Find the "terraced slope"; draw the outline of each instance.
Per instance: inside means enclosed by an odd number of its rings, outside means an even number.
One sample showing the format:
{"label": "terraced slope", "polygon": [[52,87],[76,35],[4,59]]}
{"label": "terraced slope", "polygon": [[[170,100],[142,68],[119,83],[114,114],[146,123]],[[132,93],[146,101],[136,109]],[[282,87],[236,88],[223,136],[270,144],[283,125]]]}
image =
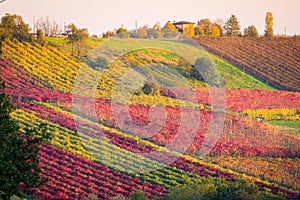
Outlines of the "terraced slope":
{"label": "terraced slope", "polygon": [[[40,155],[41,165],[43,169],[43,176],[51,180],[36,193],[37,197],[44,199],[64,198],[75,199],[79,196],[93,192],[97,193],[102,199],[108,199],[115,195],[129,196],[137,187],[149,197],[164,195],[166,190],[174,186],[182,184],[200,183],[204,177],[210,178],[217,177],[230,181],[234,180],[238,175],[232,172],[187,156],[180,155],[175,162],[168,165],[167,161],[177,155],[154,144],[116,129],[117,127],[108,128],[105,124],[111,127],[114,123],[112,116],[109,112],[109,104],[104,100],[98,99],[97,107],[101,110],[100,115],[100,124],[95,123],[88,114],[85,118],[79,118],[76,126],[74,120],[77,114],[66,111],[71,107],[72,95],[49,89],[36,78],[5,59],[1,59],[1,69],[3,79],[8,83],[5,92],[12,95],[14,104],[20,109],[13,114],[13,118],[19,121],[21,127],[35,126],[44,121],[48,124],[48,131],[53,134],[53,139],[49,145],[42,148]],[[233,144],[240,136],[233,137],[230,133],[226,134],[216,147],[216,154],[229,155],[236,148],[241,152],[248,154],[255,153],[254,146],[259,144],[254,139],[255,145],[251,147],[251,143],[246,141],[247,135],[253,136],[258,134],[260,129],[262,133],[273,132],[272,139],[274,145],[270,146],[270,142],[263,144],[262,153],[287,156],[296,154],[295,143],[300,140],[290,134],[293,139],[281,140],[284,135],[255,122],[251,122],[250,126],[236,118],[227,122],[229,127],[238,120],[233,126],[243,124],[243,131],[237,126],[237,130],[247,143]],[[294,198],[295,193],[271,184],[259,181],[255,178],[249,177],[262,188],[268,188],[275,194],[281,191]],[[135,120],[139,123],[144,123],[147,119],[146,115],[147,108],[142,106],[135,106],[132,111]],[[170,117],[170,127],[161,133],[168,141],[168,137],[177,134]],[[162,166],[158,171],[140,174],[139,171],[156,166]],[[180,114],[178,108],[165,108],[175,117]],[[87,112],[91,98],[86,97],[85,106],[81,108]],[[157,151],[157,154],[142,154],[153,150]],[[97,139],[102,131],[106,137]],[[106,174],[110,177],[109,184],[104,184],[107,180]],[[108,171],[104,165],[115,169]],[[83,173],[82,165],[89,173]],[[94,189],[90,190],[88,186],[94,184]],[[124,180],[132,180],[128,176],[135,178],[129,183]],[[95,164],[90,161],[96,161],[102,165]],[[142,181],[145,186],[137,186]],[[208,111],[203,112],[209,118]],[[92,144],[95,148],[86,148]],[[47,164],[46,159],[52,161]],[[96,181],[93,175],[98,176]],[[78,128],[83,131],[78,133]],[[115,181],[118,187],[114,187]],[[123,187],[124,183],[129,186]],[[79,170],[75,172],[74,167]],[[118,181],[119,177],[123,180]]]}
{"label": "terraced slope", "polygon": [[216,38],[207,37],[195,39],[206,49],[224,58],[241,69],[263,80],[269,84],[284,90],[296,91],[300,91],[300,37],[284,38],[257,38],[235,37],[224,37]]}
{"label": "terraced slope", "polygon": [[[128,197],[133,191],[140,190],[148,197],[165,196],[172,187],[193,184],[200,184],[208,180],[223,179],[224,183],[242,178],[254,183],[262,190],[266,190],[274,194],[284,193],[288,199],[296,199],[297,191],[300,186],[289,181],[284,182],[284,173],[278,174],[274,180],[266,175],[267,182],[261,175],[265,170],[260,165],[255,174],[239,167],[237,171],[251,175],[249,176],[234,172],[235,168],[226,163],[217,163],[234,170],[229,170],[197,158],[204,139],[208,137],[208,122],[217,118],[211,110],[209,90],[202,88],[194,88],[198,95],[194,102],[186,102],[186,104],[175,104],[175,99],[167,94],[154,96],[150,95],[144,95],[137,101],[129,107],[131,121],[127,119],[125,113],[127,105],[118,102],[115,106],[109,100],[115,76],[120,75],[118,70],[129,68],[121,65],[118,69],[107,74],[106,78],[98,88],[100,98],[92,98],[83,92],[79,94],[72,94],[72,85],[80,67],[78,63],[53,47],[43,47],[35,44],[7,42],[4,46],[4,55],[8,58],[0,58],[0,68],[2,79],[6,82],[7,88],[3,91],[12,96],[13,103],[18,109],[11,116],[18,121],[21,128],[37,126],[41,123],[46,123],[48,132],[52,134],[52,139],[49,143],[42,146],[39,156],[41,166],[43,170],[42,176],[49,179],[43,187],[36,192],[36,197],[42,199],[77,199],[84,195],[96,193],[100,199],[109,199],[117,195]],[[250,161],[256,157],[287,157],[292,158],[299,155],[299,149],[300,135],[291,133],[283,129],[242,117],[234,111],[243,111],[247,109],[280,108],[299,109],[300,95],[295,92],[254,90],[244,89],[227,89],[229,114],[225,119],[224,131],[209,155],[216,157],[223,156],[249,156],[244,158]],[[156,101],[163,106],[167,116],[164,126],[152,137],[144,139],[143,134],[147,134],[150,129],[141,132],[139,128],[134,127],[134,123],[142,125],[148,124],[150,120],[149,116],[150,104]],[[172,54],[165,53],[137,51],[133,53],[132,60],[122,56],[118,63],[125,63],[149,61],[156,63],[174,62],[175,58],[165,59]],[[178,133],[181,118],[184,113],[199,113],[199,127],[194,139],[185,154],[179,153],[180,148],[190,137],[192,126],[182,126],[182,134]],[[112,113],[112,105],[120,111],[119,115],[125,119],[123,129],[116,122],[116,118]],[[85,65],[83,71],[87,79],[93,79],[98,72]],[[298,159],[291,163],[293,171],[288,173],[290,178],[298,166]],[[168,150],[165,146],[177,137],[174,148]],[[72,102],[73,96],[80,97],[82,101]],[[152,168],[158,168],[156,171],[144,172]],[[187,118],[187,124],[196,120]],[[157,71],[153,70],[157,77],[161,74]],[[92,108],[96,108],[96,113],[91,112]],[[196,110],[195,104],[202,109]],[[200,107],[198,103],[206,104]],[[229,162],[235,158],[228,158]],[[277,164],[283,165],[281,161]],[[85,79],[80,82],[84,83]]]}

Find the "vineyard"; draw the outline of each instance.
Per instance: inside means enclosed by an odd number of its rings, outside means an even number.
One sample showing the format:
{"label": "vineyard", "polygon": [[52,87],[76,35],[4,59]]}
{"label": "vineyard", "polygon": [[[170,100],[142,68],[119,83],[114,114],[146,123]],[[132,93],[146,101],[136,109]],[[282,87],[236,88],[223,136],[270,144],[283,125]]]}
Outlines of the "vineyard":
{"label": "vineyard", "polygon": [[196,40],[204,47],[208,50],[238,66],[242,70],[254,75],[269,84],[282,89],[293,91],[300,91],[300,86],[299,49],[300,37],[284,38],[274,38],[270,39],[266,38],[261,38],[231,37],[221,37],[219,38],[197,38]]}
{"label": "vineyard", "polygon": [[[140,191],[149,198],[158,198],[167,196],[174,187],[220,181],[224,184],[235,182],[240,179],[253,183],[263,192],[287,199],[296,199],[300,185],[299,178],[300,134],[292,132],[284,127],[275,126],[257,121],[254,117],[262,117],[266,120],[278,120],[299,121],[300,93],[296,92],[276,90],[237,69],[216,56],[211,56],[224,77],[226,98],[226,112],[217,112],[211,102],[212,91],[202,82],[190,76],[191,66],[169,52],[150,49],[131,52],[121,57],[111,65],[111,70],[102,74],[102,79],[96,89],[94,97],[80,85],[91,84],[99,76],[101,71],[91,68],[88,64],[79,62],[55,47],[36,44],[7,41],[2,45],[3,53],[0,59],[0,72],[6,87],[3,91],[11,96],[13,105],[17,108],[10,116],[19,123],[21,132],[30,127],[38,127],[41,123],[46,124],[46,132],[51,134],[51,140],[41,146],[38,157],[42,171],[41,176],[47,180],[41,188],[33,188],[35,199],[78,199],[95,193],[99,199],[110,199],[117,196],[128,197],[136,191]],[[152,66],[167,65],[181,71],[195,93],[195,98],[190,98],[184,87],[178,89],[183,95],[177,100],[171,90],[161,87],[157,94],[136,93],[129,102],[114,102],[111,97],[117,82],[131,67],[144,62]],[[181,84],[170,71],[160,71],[155,68],[149,68],[157,80]],[[213,122],[223,119],[222,130],[218,135],[210,135],[211,126],[218,128]],[[268,81],[279,88],[274,77]],[[73,85],[78,84],[78,91],[74,95]],[[76,79],[80,71],[84,76],[81,80]],[[299,87],[296,79],[294,83],[288,87]],[[165,114],[165,118],[161,117],[162,110]],[[293,56],[293,47],[289,51]],[[268,73],[269,78],[275,75]],[[186,121],[181,122],[183,115]],[[240,78],[247,81],[239,82]],[[114,51],[119,51],[116,45]],[[280,43],[279,38],[274,41]],[[292,59],[289,63],[294,64]]]}
{"label": "vineyard", "polygon": [[267,180],[272,182],[276,182],[281,185],[297,188],[296,187],[299,183],[299,158],[295,159],[285,158],[237,158],[225,156],[221,156],[216,158],[210,158],[210,161],[215,164],[237,171],[241,173],[245,173],[253,175],[259,177],[264,180]]}

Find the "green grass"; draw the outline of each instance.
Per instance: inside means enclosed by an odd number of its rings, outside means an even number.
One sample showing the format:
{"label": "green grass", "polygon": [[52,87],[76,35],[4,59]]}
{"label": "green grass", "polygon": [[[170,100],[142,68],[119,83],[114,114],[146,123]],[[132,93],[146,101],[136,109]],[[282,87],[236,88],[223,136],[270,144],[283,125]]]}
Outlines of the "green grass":
{"label": "green grass", "polygon": [[[44,37],[45,40],[50,44],[55,46],[68,52],[71,52],[71,44],[69,43],[68,42],[67,38],[61,37]],[[102,42],[105,40],[101,38],[89,38],[87,43],[89,48],[91,49],[96,47],[97,46]]]}
{"label": "green grass", "polygon": [[94,48],[95,47],[105,40],[106,39],[100,38],[90,38],[88,41],[88,42],[90,46],[90,47]]}
{"label": "green grass", "polygon": [[238,88],[257,89],[270,90],[274,90],[276,89],[272,87],[265,83],[246,73],[241,70],[223,59],[213,54],[210,54],[211,58],[212,58],[223,77],[225,82],[225,87],[228,88]]}
{"label": "green grass", "polygon": [[292,121],[278,120],[274,120],[272,121],[268,121],[266,122],[273,125],[282,126],[293,128],[296,128],[300,130],[300,121]]}
{"label": "green grass", "polygon": [[48,43],[59,46],[64,45],[67,41],[65,38],[61,37],[44,37],[44,38]]}

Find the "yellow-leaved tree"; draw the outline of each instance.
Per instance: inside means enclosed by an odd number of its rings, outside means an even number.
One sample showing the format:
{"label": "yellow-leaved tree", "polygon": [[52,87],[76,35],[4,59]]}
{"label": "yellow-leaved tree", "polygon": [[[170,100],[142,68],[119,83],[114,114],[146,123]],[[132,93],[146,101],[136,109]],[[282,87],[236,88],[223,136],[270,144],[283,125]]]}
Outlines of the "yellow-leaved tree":
{"label": "yellow-leaved tree", "polygon": [[176,25],[172,24],[169,20],[165,25],[163,29],[163,34],[165,38],[171,38],[175,37],[178,33],[178,31],[175,26]]}
{"label": "yellow-leaved tree", "polygon": [[164,28],[172,31],[177,31],[176,27],[170,22],[170,20],[165,24]]}
{"label": "yellow-leaved tree", "polygon": [[274,36],[273,23],[273,16],[271,12],[267,12],[265,19],[265,36],[270,37]]}
{"label": "yellow-leaved tree", "polygon": [[221,31],[217,24],[212,24],[208,29],[207,34],[208,36],[215,37],[220,37],[221,33]]}
{"label": "yellow-leaved tree", "polygon": [[188,24],[183,31],[183,34],[189,36],[189,37],[193,37],[195,35],[195,31],[194,26],[193,24]]}

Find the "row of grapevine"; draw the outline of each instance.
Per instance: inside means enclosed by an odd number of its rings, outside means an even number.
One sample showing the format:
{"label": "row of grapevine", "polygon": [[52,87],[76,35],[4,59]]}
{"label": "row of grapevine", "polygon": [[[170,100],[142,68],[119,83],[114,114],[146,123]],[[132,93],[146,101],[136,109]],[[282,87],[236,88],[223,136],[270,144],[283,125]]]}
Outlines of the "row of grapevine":
{"label": "row of grapevine", "polygon": [[[44,47],[37,44],[23,43],[15,41],[9,41],[9,40],[3,43],[3,52],[2,56],[10,60],[23,69],[23,71],[37,78],[49,87],[59,91],[78,94],[86,96],[91,96],[95,95],[102,98],[109,99],[111,98],[116,82],[115,78],[119,78],[118,74],[121,72],[124,74],[124,69],[117,68],[113,68],[100,76],[99,72],[82,63],[77,62],[72,59],[67,57],[62,53],[58,52],[54,47]],[[175,106],[179,105],[178,101],[173,99],[162,96],[156,96],[150,97],[146,95],[139,95],[141,96],[136,96],[132,99],[133,103],[138,104],[150,105],[159,102],[163,105],[171,105]],[[96,85],[95,91],[91,89]],[[9,61],[3,61],[1,62],[8,63]]]}
{"label": "row of grapevine", "polygon": [[262,79],[270,84],[280,88],[295,91],[300,91],[300,85],[299,78],[300,74],[299,65],[299,37],[287,38],[272,38],[271,40],[259,38],[258,39],[254,38],[228,37],[222,37],[220,38],[200,38],[195,39],[208,50],[213,52],[218,55],[235,64],[242,69]]}
{"label": "row of grapevine", "polygon": [[231,169],[238,172],[243,173],[257,177],[259,177],[263,180],[268,180],[266,181],[274,182],[280,185],[298,190],[300,189],[300,181],[299,177],[300,167],[300,162],[298,157],[293,159],[289,158],[250,158],[222,156],[217,157],[213,157],[209,158],[210,162],[217,164],[223,167]]}
{"label": "row of grapevine", "polygon": [[[225,119],[224,130],[220,135],[219,140],[212,152],[212,154],[223,155],[231,155],[232,152],[236,151],[236,155],[259,156],[265,155],[274,156],[296,156],[298,151],[299,144],[299,137],[273,126],[248,119],[227,115]],[[190,136],[194,141],[188,151],[193,154],[198,152],[203,142],[207,136],[210,121],[213,120],[212,117],[219,117],[204,109],[200,110],[189,109],[183,110],[179,108],[165,107],[164,110],[167,113],[166,122],[162,129],[154,136],[148,139],[158,144],[163,145],[169,144],[178,133],[182,112],[197,113],[199,117],[199,125],[196,136],[190,135]],[[73,105],[79,103],[75,107],[81,109],[75,112],[77,112],[84,116],[108,125],[114,127],[118,126],[115,122],[112,111],[111,105],[101,101],[96,101],[96,106],[88,101],[72,103]],[[137,134],[143,132],[147,136],[147,130],[143,130],[143,126],[137,126],[133,123],[140,124],[145,124],[149,123],[149,119],[147,117],[149,107],[137,106],[130,106],[130,112],[133,122],[125,117],[126,115],[126,105],[113,105],[114,109],[117,109],[119,117],[124,119],[122,129]],[[93,105],[96,109],[97,116],[93,116],[87,111],[92,110]],[[69,106],[65,101],[64,106],[66,110]],[[189,134],[189,130],[186,130],[185,134]],[[155,124],[157,122],[150,122]]]}
{"label": "row of grapevine", "polygon": [[[224,178],[228,180],[232,180],[231,175],[225,172],[225,173],[214,168],[203,165],[198,163],[192,162],[182,158],[179,158],[175,163],[171,164],[171,169],[170,167],[166,167],[153,175],[154,174],[143,174],[138,177],[144,180],[147,180],[156,184],[160,184],[166,187],[174,186],[174,184],[182,183],[187,181],[191,184],[191,175],[186,176],[185,173],[180,172],[174,169],[182,169],[186,171],[190,171],[197,174],[201,176],[210,177],[220,177]],[[110,162],[114,162],[114,168],[118,168],[115,164],[116,160],[120,160],[120,164],[124,163],[129,160],[134,160],[131,163],[134,169],[143,170],[135,164],[139,163],[140,157],[136,158],[135,156],[131,156],[124,159],[124,155],[128,155],[129,154],[119,149],[116,151],[122,153],[118,156],[114,156],[108,151],[102,152],[101,155],[110,155],[109,158],[114,158],[113,160],[109,159],[104,163],[108,166],[112,166]],[[151,159],[155,159],[162,158],[158,161],[163,163],[163,159],[168,158],[168,154],[159,154],[156,156],[152,156]],[[148,163],[147,166],[148,167],[154,162],[149,160],[141,163]],[[68,138],[62,137],[61,143],[65,143]],[[110,150],[115,148],[112,146],[105,148],[106,150],[110,149]],[[98,151],[102,148],[99,146],[95,147]],[[59,146],[69,146],[65,144]],[[128,149],[128,146],[122,146]],[[87,141],[92,142],[88,138]],[[60,135],[64,133],[62,131]],[[200,178],[194,177],[200,180]],[[175,174],[179,173],[178,176]],[[261,187],[266,187],[265,185]],[[105,160],[101,160],[102,162]]]}
{"label": "row of grapevine", "polygon": [[[240,112],[249,109],[253,110],[258,109],[268,109],[285,108],[289,108],[300,109],[300,93],[298,92],[277,91],[267,90],[261,90],[253,89],[255,90],[241,89],[231,89],[226,91],[226,107],[227,109]],[[198,89],[197,94],[197,99],[192,101],[200,103],[206,105],[211,105],[211,94],[212,90],[204,89]],[[218,103],[215,99],[214,102]]]}
{"label": "row of grapevine", "polygon": [[[236,89],[226,90],[227,108],[236,111],[242,111],[246,109],[277,108],[300,108],[300,93],[292,93],[281,91],[268,91],[258,90]],[[30,74],[27,73],[23,70],[4,59],[1,59],[3,69],[1,71],[5,70],[8,75],[3,77],[6,78],[11,77],[5,82],[10,83],[11,81],[13,85],[21,89],[26,79],[21,80],[20,77],[25,76],[30,78],[27,82],[37,77],[41,79],[28,86],[35,90],[37,85],[58,88],[64,88],[65,86],[58,84],[59,85],[52,84],[48,81],[49,77],[56,76],[61,76],[56,74],[56,72],[65,69],[64,62],[71,64],[70,70],[76,75],[78,72],[79,64],[73,64],[71,63],[76,62],[71,59],[66,61],[61,61],[62,65],[58,65],[50,72],[42,72],[43,76],[47,76],[48,78],[46,79],[37,74],[35,74],[29,70]],[[171,98],[167,98],[163,96],[155,96],[150,98],[142,95],[141,97],[133,96],[133,101],[139,104],[146,105],[156,104],[160,102],[164,105],[180,106],[187,104],[186,102],[181,103]],[[4,51],[4,56],[6,55],[5,51],[13,48],[12,56],[19,56],[17,50],[20,51],[24,48],[34,48],[34,51],[40,54],[54,51],[54,48],[47,51],[48,48],[43,47],[34,47],[33,45],[9,42],[9,44],[17,46],[11,47],[8,44]],[[197,92],[197,99],[193,100],[186,96],[187,102],[191,101],[207,105],[211,105],[210,91],[206,89],[199,89]],[[103,94],[99,95],[107,98],[111,98],[111,92],[107,92],[112,87],[107,85],[108,82],[113,82],[113,79],[108,77],[101,77],[101,83],[98,87],[102,89],[96,91],[102,91]],[[51,66],[47,67],[47,65],[43,63],[34,65],[34,61],[33,64],[28,64],[29,67],[35,67],[38,72],[41,68],[50,69],[54,68]],[[85,82],[88,80],[92,80],[98,76],[94,75],[90,77],[89,74],[95,74],[91,71],[83,72],[88,76],[81,81]],[[50,57],[56,55],[55,60],[66,59],[62,53],[53,55],[50,53]],[[69,89],[62,89],[62,91],[72,91],[74,80],[70,78],[71,84]],[[44,92],[40,95],[53,94],[51,91]],[[21,66],[26,66],[26,63],[17,63]],[[47,56],[43,56],[46,57],[39,62],[48,60]],[[71,72],[66,71],[62,74],[67,74]],[[46,48],[44,53],[41,48]],[[26,59],[21,57],[15,59]],[[33,56],[35,54],[29,54],[29,56]],[[180,94],[185,94],[184,90]],[[51,99],[51,95],[47,96]],[[56,96],[54,93],[52,97]],[[35,83],[39,82],[39,84]]]}
{"label": "row of grapevine", "polygon": [[[18,107],[29,112],[34,112],[37,116],[61,125],[71,130],[77,131],[72,118],[63,114],[47,108],[44,106],[38,106],[37,102],[32,102],[32,100],[41,101],[54,101],[55,104],[62,106],[66,108],[70,108],[71,102],[71,94],[61,93],[57,91],[52,91],[46,88],[39,87],[34,84],[39,81],[31,77],[32,83],[26,81],[20,77],[16,76],[8,70],[3,76],[9,80],[9,86],[5,91],[13,95],[14,101]],[[146,114],[149,109],[148,107],[140,106],[132,106],[132,116],[135,116],[134,120],[143,124],[148,122],[147,120]],[[98,99],[101,104],[97,105],[97,109],[100,109],[105,116],[100,116],[109,123],[114,124],[109,105],[111,104],[107,104],[105,100]],[[213,172],[215,169],[207,170],[208,169],[202,170],[201,169],[196,173],[202,176],[207,176],[226,177],[230,174],[225,174]],[[106,133],[110,136],[110,141],[121,146],[123,141],[123,148],[131,144],[130,141],[121,137],[117,138],[110,133]],[[168,120],[173,120],[169,117],[173,114],[175,122],[180,114],[179,108],[165,107],[169,114],[170,112]],[[98,130],[95,126],[84,123],[82,123],[87,130],[86,135],[94,136],[98,134],[93,131],[91,132],[88,131],[96,128]],[[148,175],[139,178],[146,180],[156,180],[160,176],[166,178],[162,175],[166,172],[160,172],[159,175]],[[173,174],[171,179],[160,182],[160,184],[165,184],[165,186],[169,187],[175,184]],[[81,105],[83,109],[91,107],[91,99],[87,98],[83,98],[87,100],[85,105]],[[68,138],[64,138],[61,141],[60,147],[64,145],[68,147]],[[171,134],[176,134],[176,130],[171,130],[177,124],[170,121],[171,125],[170,130]],[[178,169],[185,168],[189,171],[196,170],[194,169],[189,169],[185,163],[183,166],[178,165]],[[23,83],[23,86],[27,86],[28,90],[21,89],[18,83],[19,82]],[[208,120],[210,115],[208,111],[203,110],[204,114],[208,116],[203,119]],[[185,180],[180,179],[179,178],[177,183],[180,183]],[[123,110],[123,105],[120,105],[120,110]],[[53,95],[49,97],[49,91]],[[3,69],[7,69],[5,64]],[[30,90],[32,85],[34,90]],[[74,147],[70,144],[71,149]],[[1,64],[1,71],[3,66]],[[168,136],[166,141],[168,143]],[[144,151],[141,147],[140,150]],[[135,141],[133,144],[136,145]],[[16,79],[12,78],[16,77]]]}
{"label": "row of grapevine", "polygon": [[[255,121],[232,116],[227,116],[225,120],[224,129],[223,133],[221,134],[217,143],[211,153],[219,155],[231,155],[234,151],[236,155],[244,155],[253,156],[258,155],[281,156],[296,156],[298,151],[299,144],[299,139],[297,135],[291,134],[280,129],[267,124],[259,123]],[[163,145],[167,144],[177,135],[180,117],[180,110],[175,108],[168,107],[166,110],[168,114],[167,120],[162,130],[149,139],[158,144]],[[63,114],[52,110],[40,105],[24,104],[26,103],[18,102],[20,108],[35,112],[41,117],[64,126],[72,130],[76,130],[72,114],[69,116]],[[200,119],[199,120],[200,125],[195,136],[191,135],[194,140],[191,144],[188,152],[192,154],[197,153],[201,147],[202,143],[206,137],[206,134],[211,117],[210,112],[204,110],[199,111],[189,110],[193,112],[199,112]],[[114,121],[111,110],[110,105],[101,101],[101,105],[97,105],[99,115],[92,119],[113,127],[117,127]],[[132,116],[135,116],[136,122],[141,123],[147,122],[143,116],[147,116],[147,110],[141,106],[132,106],[131,109]],[[125,128],[131,132],[139,133],[139,127],[132,126],[132,124],[127,123]],[[79,106],[82,109],[87,110],[94,105],[89,105],[87,101],[83,104]],[[119,111],[124,109],[124,105],[116,105]],[[90,114],[84,117],[91,117]],[[185,133],[189,133],[187,129]]]}
{"label": "row of grapevine", "polygon": [[[216,146],[216,154],[222,154],[229,155],[237,149],[238,150],[237,155],[274,155],[280,153],[276,156],[285,155],[294,155],[297,151],[297,143],[299,140],[292,135],[284,134],[270,126],[253,122],[255,121],[241,119],[228,116],[226,122],[226,127],[223,138],[221,134],[221,141]],[[28,89],[23,89],[27,87],[18,87],[20,81],[23,85],[28,83],[24,80],[6,69],[8,68],[3,68],[4,74],[4,80],[8,80],[8,85],[13,85],[5,90],[20,100],[19,96],[34,99],[38,101],[45,101],[58,100],[61,105],[68,109],[70,108],[72,95],[64,93],[64,94],[35,86],[34,84],[29,84]],[[158,144],[166,144],[176,135],[178,128],[178,119],[180,122],[180,109],[178,108],[167,107],[164,109],[168,112],[166,125],[162,131],[151,139]],[[111,110],[111,105],[100,99],[99,99],[96,106],[98,115],[93,118],[100,121],[100,122],[110,126],[115,126],[113,116]],[[190,149],[197,153],[205,136],[211,116],[209,112],[202,110],[200,112],[200,128],[196,137],[197,143],[192,144]],[[133,106],[131,114],[133,117],[134,121],[142,124],[148,122],[145,117],[148,113],[149,107],[137,106]],[[76,107],[81,108],[80,113],[89,118],[90,112],[93,108],[92,99],[84,98],[83,103]],[[47,118],[45,108],[42,106],[36,110],[38,111]],[[54,122],[61,124],[68,123],[71,119],[63,121],[64,117],[58,119],[60,120]],[[119,105],[118,107],[121,112],[127,106]],[[292,93],[282,94],[283,98],[286,95],[296,95]],[[135,130],[128,124],[127,130]],[[27,110],[34,109],[29,104]],[[259,135],[260,136],[265,139],[262,140],[258,140]],[[279,139],[277,140],[273,140],[274,137]],[[293,97],[293,101],[298,98]]]}
{"label": "row of grapevine", "polygon": [[261,117],[265,119],[266,120],[283,120],[296,121],[300,121],[300,110],[292,109],[264,109],[252,110],[246,109],[248,110],[243,111],[243,114],[249,117],[253,118],[257,117]]}
{"label": "row of grapevine", "polygon": [[[168,188],[172,186],[184,183],[196,183],[201,179],[199,176],[189,173],[189,170],[182,171],[187,165],[181,157],[181,162],[175,163],[170,166],[163,164],[171,159],[171,154],[161,151],[148,155],[149,158],[143,157],[143,154],[139,155],[132,152],[136,146],[127,143],[123,148],[119,147],[111,143],[117,143],[116,139],[112,142],[104,138],[94,138],[84,134],[85,133],[77,133],[48,122],[49,126],[47,130],[53,134],[53,138],[51,144],[75,154],[80,155],[88,159],[95,160],[109,167],[131,174],[132,176],[139,177],[145,180],[156,183]],[[207,177],[221,177],[230,180],[234,180],[235,176],[229,173],[223,172],[217,169],[212,168],[208,166],[196,164],[193,167],[193,163],[189,162],[190,167],[192,167],[191,173],[197,169],[199,175]],[[13,116],[20,124],[23,127],[29,126],[34,128],[38,124],[45,121],[38,118],[19,109]],[[159,172],[146,172],[151,169],[158,169]],[[122,144],[123,140],[119,140],[118,145]],[[139,175],[140,172],[144,172],[143,174]],[[177,167],[177,165],[181,165],[181,167]]]}
{"label": "row of grapevine", "polygon": [[37,198],[46,199],[79,199],[83,195],[96,194],[101,199],[109,199],[114,196],[120,195],[125,196],[129,196],[134,191],[141,191],[150,197],[161,196],[166,194],[167,192],[165,188],[161,186],[154,185],[148,182],[142,181],[124,174],[100,164],[97,164],[91,161],[85,159],[77,155],[69,153],[50,145],[43,145],[39,153],[39,157],[40,165],[43,170],[41,176],[49,180],[39,189],[35,195]]}

